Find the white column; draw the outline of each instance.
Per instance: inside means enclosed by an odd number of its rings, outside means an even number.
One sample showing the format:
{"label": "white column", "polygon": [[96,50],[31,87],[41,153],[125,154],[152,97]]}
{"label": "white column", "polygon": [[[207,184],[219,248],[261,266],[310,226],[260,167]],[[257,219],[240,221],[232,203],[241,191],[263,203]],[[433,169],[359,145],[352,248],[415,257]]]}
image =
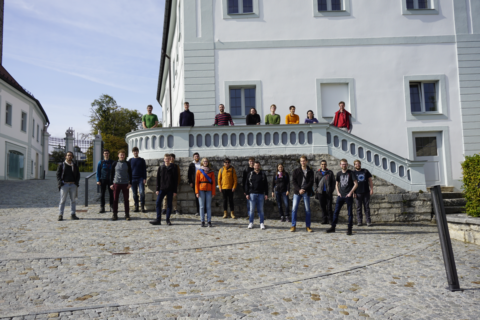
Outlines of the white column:
{"label": "white column", "polygon": [[102,138],[100,132],[95,136],[95,138],[93,142],[93,170],[94,172],[98,163],[98,162],[102,160]]}
{"label": "white column", "polygon": [[49,169],[49,137],[52,136],[48,133],[46,128],[44,129],[43,140],[43,166],[45,173],[45,178],[48,173]]}
{"label": "white column", "polygon": [[65,153],[71,151],[69,152],[74,152],[74,132],[72,128],[69,128],[66,132],[66,139],[65,137],[66,142],[65,147]]}

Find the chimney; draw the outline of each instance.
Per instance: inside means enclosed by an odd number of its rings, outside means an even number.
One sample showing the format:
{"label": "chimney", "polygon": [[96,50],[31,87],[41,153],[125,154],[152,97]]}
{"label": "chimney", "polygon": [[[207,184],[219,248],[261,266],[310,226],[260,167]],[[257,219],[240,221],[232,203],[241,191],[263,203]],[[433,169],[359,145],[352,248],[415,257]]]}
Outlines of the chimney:
{"label": "chimney", "polygon": [[3,55],[3,34],[4,16],[4,0],[0,0],[0,11],[1,9],[0,16],[0,65],[4,64],[3,63],[3,59],[2,61]]}

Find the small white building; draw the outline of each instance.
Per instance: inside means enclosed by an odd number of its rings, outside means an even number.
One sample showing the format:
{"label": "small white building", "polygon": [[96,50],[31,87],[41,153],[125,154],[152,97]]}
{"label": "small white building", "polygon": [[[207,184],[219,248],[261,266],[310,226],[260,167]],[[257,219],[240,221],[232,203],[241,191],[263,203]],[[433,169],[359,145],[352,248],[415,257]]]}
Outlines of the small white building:
{"label": "small white building", "polygon": [[289,105],[295,105],[302,124],[308,110],[313,110],[320,122],[329,122],[338,108],[338,102],[343,100],[354,119],[353,134],[388,151],[411,160],[425,160],[426,186],[437,184],[461,188],[461,163],[466,155],[480,152],[480,1],[474,0],[197,0],[166,0],[162,50],[157,99],[163,108],[163,127],[177,126],[184,101],[188,101],[198,126],[212,126],[219,103],[223,103],[237,125],[245,124],[245,116],[250,107],[255,107],[263,120],[271,104],[275,104],[284,124]]}
{"label": "small white building", "polygon": [[0,65],[0,180],[13,179],[23,180],[28,179],[43,179],[45,170],[48,170],[48,135],[44,131],[49,123],[48,117],[40,102],[29,93],[23,89],[7,71],[4,67]]}

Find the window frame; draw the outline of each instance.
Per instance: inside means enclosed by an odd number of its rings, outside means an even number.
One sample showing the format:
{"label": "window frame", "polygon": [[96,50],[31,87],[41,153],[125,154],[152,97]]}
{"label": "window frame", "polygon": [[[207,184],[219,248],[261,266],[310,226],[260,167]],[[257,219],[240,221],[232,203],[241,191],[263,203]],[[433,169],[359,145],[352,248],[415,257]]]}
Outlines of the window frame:
{"label": "window frame", "polygon": [[438,15],[439,13],[439,0],[427,0],[429,4],[430,8],[426,9],[419,9],[418,6],[418,0],[413,0],[414,4],[414,7],[418,7],[415,9],[416,8],[412,9],[407,8],[407,0],[401,0],[402,2],[402,14],[405,15]]}
{"label": "window frame", "polygon": [[32,138],[35,138],[35,119],[31,120],[33,121],[32,132]]}
{"label": "window frame", "polygon": [[36,139],[38,143],[39,141],[39,130],[40,132],[39,128],[39,124],[37,122],[37,138]]}
{"label": "window frame", "polygon": [[12,104],[11,104],[7,102],[6,104],[5,115],[6,119],[5,120],[5,125],[12,127],[13,112],[13,108]]}
{"label": "window frame", "polygon": [[313,0],[313,13],[314,17],[329,17],[346,16],[350,16],[351,14],[351,6],[350,1],[352,0],[340,0],[341,4],[341,10],[331,10],[332,4],[332,0],[327,0],[327,8],[330,8],[330,10],[324,11],[320,11],[319,8],[318,4],[318,0]]}
{"label": "window frame", "polygon": [[316,114],[318,120],[322,119],[329,122],[334,118],[332,117],[323,117],[323,111],[321,91],[321,84],[348,84],[349,102],[349,111],[351,115],[351,121],[354,122],[357,117],[357,113],[355,101],[355,86],[353,78],[323,78],[321,79],[316,79],[316,85],[317,107]]}
{"label": "window frame", "polygon": [[[20,128],[22,132],[27,133],[28,126],[27,124],[28,120],[28,116],[27,112],[26,112],[22,110],[21,113],[21,124],[20,122],[21,127],[22,128]],[[24,122],[23,115],[25,115],[25,120]],[[25,127],[25,131],[24,129],[23,127]]]}
{"label": "window frame", "polygon": [[243,6],[243,0],[238,0],[239,2],[239,11],[242,11],[242,12],[236,13],[228,13],[228,0],[222,0],[223,12],[223,19],[244,19],[255,18],[259,18],[260,14],[259,7],[259,1],[261,0],[252,0],[253,10],[253,12],[245,13],[243,13]]}
{"label": "window frame", "polygon": [[[413,120],[448,119],[448,107],[446,93],[446,79],[445,75],[418,75],[416,76],[404,76],[404,89],[405,97],[406,119],[409,120]],[[436,83],[437,111],[425,111],[424,91],[423,86],[424,83]],[[422,110],[419,112],[412,112],[411,107],[410,85],[413,83],[419,83],[421,88],[420,93],[421,93],[420,100]]]}
{"label": "window frame", "polygon": [[[260,117],[262,124],[264,120],[263,117],[262,90],[261,81],[225,81],[224,85],[225,87],[225,102],[224,104],[225,108],[225,112],[230,113],[232,117],[232,119],[237,120],[246,119],[247,114],[243,115],[233,115],[232,116],[230,103],[230,89],[248,89],[255,88],[255,106],[257,113]],[[242,90],[242,101],[244,101],[244,90]],[[245,106],[243,103],[242,108],[243,113]],[[238,125],[243,123],[237,123]]]}

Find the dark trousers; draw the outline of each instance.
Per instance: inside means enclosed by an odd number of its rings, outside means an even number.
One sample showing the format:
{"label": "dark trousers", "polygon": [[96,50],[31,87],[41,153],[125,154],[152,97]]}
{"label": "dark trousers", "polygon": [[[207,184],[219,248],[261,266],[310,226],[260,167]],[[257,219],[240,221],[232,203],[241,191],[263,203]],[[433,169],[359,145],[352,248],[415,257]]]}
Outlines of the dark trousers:
{"label": "dark trousers", "polygon": [[346,197],[344,198],[340,196],[338,196],[336,202],[335,210],[333,216],[333,220],[331,225],[335,228],[338,221],[339,214],[341,209],[345,203],[347,204],[348,216],[348,228],[352,228],[353,224],[353,215],[352,211],[353,203],[353,196],[351,197]]}
{"label": "dark trousers", "polygon": [[322,212],[322,218],[321,216],[322,223],[332,223],[333,219],[332,202],[332,194],[330,194],[325,191],[324,190],[321,194],[317,194],[317,199],[319,200]]}
{"label": "dark trousers", "polygon": [[105,207],[105,198],[106,190],[108,190],[109,196],[109,203],[111,208],[113,208],[113,202],[114,198],[113,195],[113,191],[114,190],[110,189],[110,184],[109,180],[106,180],[102,179],[101,181],[100,179],[101,185],[100,184],[101,194],[101,207]]}
{"label": "dark trousers", "polygon": [[367,224],[371,223],[370,212],[369,201],[370,203],[370,194],[368,193],[365,193],[361,194],[356,194],[357,219],[358,223],[361,223],[363,218],[362,209],[362,204],[365,210],[365,215]]}
{"label": "dark trousers", "polygon": [[[283,217],[281,216],[289,217],[289,210],[288,197],[286,194],[286,192],[275,192],[275,195],[276,201],[279,211],[280,216]],[[283,205],[283,209],[282,207]]]}
{"label": "dark trousers", "polygon": [[132,187],[133,195],[135,206],[139,207],[139,195],[138,195],[140,192],[140,201],[141,205],[145,205],[145,185],[143,181],[145,179],[133,179],[131,187]]}
{"label": "dark trousers", "polygon": [[156,204],[157,220],[160,221],[161,219],[162,204],[165,197],[167,198],[166,219],[166,221],[169,221],[172,210],[173,192],[169,191],[160,190],[158,195],[157,198]]}
{"label": "dark trousers", "polygon": [[114,189],[113,190],[113,195],[114,193],[113,200],[113,213],[118,213],[118,205],[120,192],[122,192],[123,193],[124,203],[125,214],[128,215],[129,213],[129,202],[128,204],[129,198],[129,193],[128,184],[113,184]]}
{"label": "dark trousers", "polygon": [[228,207],[228,203],[230,205],[230,209],[233,213],[234,209],[234,197],[233,199],[234,194],[232,190],[233,189],[222,189],[223,199],[223,205],[224,211],[227,211]]}

